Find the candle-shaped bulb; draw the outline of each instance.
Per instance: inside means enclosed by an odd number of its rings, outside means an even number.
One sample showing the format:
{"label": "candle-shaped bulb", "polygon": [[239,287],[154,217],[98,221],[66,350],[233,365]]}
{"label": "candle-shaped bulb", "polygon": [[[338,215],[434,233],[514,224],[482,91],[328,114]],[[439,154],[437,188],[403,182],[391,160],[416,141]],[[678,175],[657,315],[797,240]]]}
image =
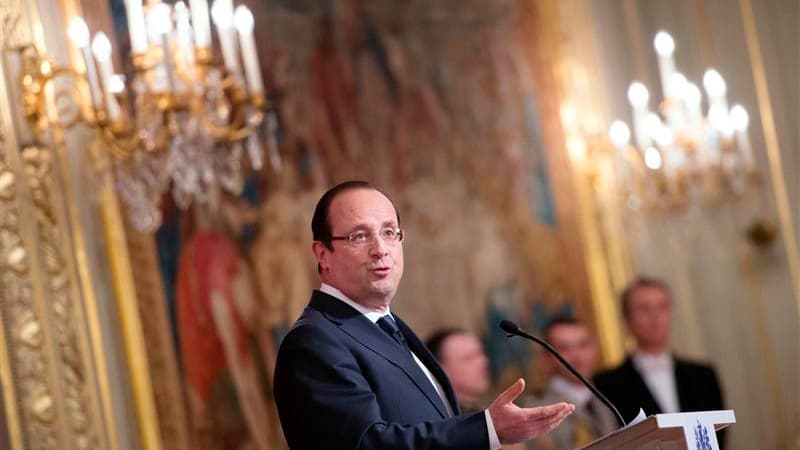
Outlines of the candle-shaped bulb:
{"label": "candle-shaped bulb", "polygon": [[148,17],[148,24],[151,36],[156,36],[168,33],[172,27],[170,16],[170,7],[164,3],[157,3],[151,7]]}
{"label": "candle-shaped bulb", "polygon": [[209,18],[208,5],[206,0],[189,0],[190,4],[191,18],[191,24],[193,31],[195,41],[195,45],[199,48],[205,48],[211,46],[211,36]]}
{"label": "candle-shaped bulb", "polygon": [[733,135],[733,128],[729,112],[721,105],[712,105],[709,109],[708,118],[710,125],[715,129],[727,136]]}
{"label": "candle-shaped bulb", "polygon": [[176,17],[187,17],[189,16],[189,12],[188,7],[187,7],[185,2],[181,1],[175,2],[174,9]]}
{"label": "candle-shaped bulb", "polygon": [[737,131],[743,132],[747,130],[749,123],[749,116],[746,110],[743,106],[739,104],[735,104],[731,109],[730,113],[730,117],[733,128]]}
{"label": "candle-shaped bulb", "polygon": [[702,100],[702,95],[700,90],[696,84],[692,83],[687,83],[683,98],[686,103],[693,106],[699,106]]}
{"label": "candle-shaped bulb", "polygon": [[644,155],[644,162],[646,166],[652,170],[657,170],[661,168],[662,164],[662,158],[660,152],[656,148],[651,146],[646,149]]}
{"label": "candle-shaped bulb", "polygon": [[175,19],[175,28],[179,45],[191,51],[193,30],[190,21],[190,12],[184,1],[179,1],[174,5]]}
{"label": "candle-shaped bulb", "polygon": [[685,76],[679,72],[675,72],[671,77],[669,83],[669,91],[672,97],[680,99],[686,97],[686,91],[688,87],[688,82]]}
{"label": "candle-shaped bulb", "polygon": [[647,106],[649,99],[649,93],[646,87],[640,82],[632,82],[628,90],[628,97],[630,104],[634,107],[639,108],[643,108]]}
{"label": "candle-shaped bulb", "polygon": [[142,0],[126,0],[126,9],[128,24],[128,28],[131,45],[131,51],[136,54],[144,54],[147,50],[148,46],[147,31],[146,23],[142,4]]}
{"label": "candle-shaped bulb", "polygon": [[124,80],[124,76],[120,74],[114,74],[109,78],[108,83],[108,91],[113,94],[117,94],[123,92],[125,88]]}
{"label": "candle-shaped bulb", "polygon": [[663,127],[663,123],[660,118],[656,113],[650,112],[645,119],[645,129],[649,136],[654,137],[654,138],[660,134]]}
{"label": "candle-shaped bulb", "polygon": [[253,16],[251,12],[247,7],[243,5],[239,5],[235,10],[234,17],[234,21],[236,29],[240,33],[247,33],[252,32],[254,25],[254,21]]}
{"label": "candle-shaped bulb", "polygon": [[86,22],[80,17],[74,17],[70,23],[68,30],[68,34],[70,38],[77,47],[83,48],[89,45],[89,31]]}
{"label": "candle-shaped bulb", "polygon": [[104,62],[109,60],[111,55],[111,50],[112,50],[110,41],[107,36],[104,32],[98,32],[95,36],[92,42],[92,50],[95,57],[98,62]]}
{"label": "candle-shaped bulb", "polygon": [[217,27],[222,28],[229,28],[233,26],[233,15],[232,4],[230,0],[215,0],[212,6],[211,11],[212,19]]}
{"label": "candle-shaped bulb", "polygon": [[725,95],[726,91],[726,84],[720,73],[713,69],[708,69],[703,76],[703,85],[710,98],[711,97],[721,97]]}
{"label": "candle-shaped bulb", "polygon": [[674,138],[674,134],[670,128],[666,126],[660,126],[657,130],[653,136],[654,139],[662,148],[670,146],[673,142]]}
{"label": "candle-shaped bulb", "polygon": [[263,93],[263,84],[253,31],[254,27],[253,15],[247,7],[241,5],[236,8],[234,22],[239,34],[239,39],[247,83],[248,88],[251,94]]}
{"label": "candle-shaped bulb", "polygon": [[671,35],[664,31],[659,31],[655,36],[654,41],[654,45],[655,49],[659,56],[666,57],[670,57],[673,53],[675,48],[675,44],[673,39]]}
{"label": "candle-shaped bulb", "polygon": [[615,120],[611,125],[609,129],[609,136],[613,144],[618,148],[623,148],[628,145],[630,140],[631,134],[630,130],[626,123],[625,123],[620,120]]}

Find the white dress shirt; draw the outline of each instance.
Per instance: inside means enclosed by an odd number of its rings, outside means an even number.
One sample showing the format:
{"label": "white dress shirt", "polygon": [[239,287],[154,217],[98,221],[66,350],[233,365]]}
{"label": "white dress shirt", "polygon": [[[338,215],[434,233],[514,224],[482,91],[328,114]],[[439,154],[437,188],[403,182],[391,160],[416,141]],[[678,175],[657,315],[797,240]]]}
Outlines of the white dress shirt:
{"label": "white dress shirt", "polygon": [[[350,299],[335,287],[322,283],[320,291],[332,296],[345,303],[353,308],[362,314],[373,323],[376,323],[380,318],[391,314],[388,305],[385,311],[380,312],[371,310]],[[449,416],[453,417],[453,410],[447,398],[441,385],[435,377],[416,355],[412,352],[410,352],[414,360],[429,380],[445,406]],[[488,410],[485,410],[485,416],[487,425],[489,442],[491,450],[497,450],[501,448],[501,445]]]}
{"label": "white dress shirt", "polygon": [[680,412],[674,369],[674,361],[671,353],[667,352],[655,355],[638,351],[632,354],[632,361],[635,368],[642,376],[648,388],[661,408],[663,413],[673,413]]}

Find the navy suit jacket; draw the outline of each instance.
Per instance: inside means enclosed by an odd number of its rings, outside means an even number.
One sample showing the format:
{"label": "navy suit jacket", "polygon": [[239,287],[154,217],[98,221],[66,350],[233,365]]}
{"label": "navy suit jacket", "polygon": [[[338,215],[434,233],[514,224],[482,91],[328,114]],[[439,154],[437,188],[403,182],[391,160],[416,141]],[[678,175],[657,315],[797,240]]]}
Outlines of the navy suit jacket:
{"label": "navy suit jacket", "polygon": [[[489,449],[488,434],[484,412],[449,417],[440,397],[408,351],[363,315],[342,301],[320,291],[314,291],[309,305],[281,343],[277,359],[274,382],[274,393],[284,434],[291,449]],[[431,354],[403,321],[397,318],[397,323],[412,350],[437,379],[443,388],[454,412],[458,413],[457,402],[449,381]]]}

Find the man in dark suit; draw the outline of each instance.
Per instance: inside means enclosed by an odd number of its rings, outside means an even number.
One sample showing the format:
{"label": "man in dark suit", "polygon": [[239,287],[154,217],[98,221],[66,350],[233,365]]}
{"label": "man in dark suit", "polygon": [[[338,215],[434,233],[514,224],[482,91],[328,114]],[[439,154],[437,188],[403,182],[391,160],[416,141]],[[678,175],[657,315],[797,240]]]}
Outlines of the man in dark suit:
{"label": "man in dark suit", "polygon": [[309,305],[281,343],[275,368],[274,393],[284,433],[290,447],[297,449],[497,449],[502,444],[519,442],[549,432],[574,410],[573,405],[562,403],[535,408],[519,408],[511,402],[525,389],[521,378],[502,394],[484,411],[461,415],[450,383],[432,356],[408,326],[390,312],[389,307],[403,272],[402,230],[396,209],[387,196],[366,182],[345,182],[323,194],[312,218],[313,249],[322,282],[321,288],[313,293]]}
{"label": "man in dark suit", "polygon": [[[660,280],[640,276],[626,288],[621,296],[623,312],[626,324],[637,343],[637,350],[626,358],[620,366],[596,376],[594,380],[598,389],[605,394],[618,409],[626,421],[633,419],[641,407],[647,415],[664,413],[702,411],[724,409],[720,386],[715,372],[711,366],[690,361],[680,357],[671,352],[669,344],[672,320],[672,300],[670,288]],[[720,447],[724,442],[720,434]]]}

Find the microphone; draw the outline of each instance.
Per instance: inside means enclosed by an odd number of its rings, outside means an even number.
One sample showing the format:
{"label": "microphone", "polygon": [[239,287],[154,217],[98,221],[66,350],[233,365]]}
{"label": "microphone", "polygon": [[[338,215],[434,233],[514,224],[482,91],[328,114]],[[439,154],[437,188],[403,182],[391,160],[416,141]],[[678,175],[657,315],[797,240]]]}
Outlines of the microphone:
{"label": "microphone", "polygon": [[612,411],[623,426],[627,424],[615,406],[593,385],[588,381],[556,350],[548,343],[542,339],[521,331],[516,323],[503,319],[499,325],[502,330],[509,333],[509,337],[516,335],[533,341],[540,345],[552,354],[575,376],[598,398]]}

